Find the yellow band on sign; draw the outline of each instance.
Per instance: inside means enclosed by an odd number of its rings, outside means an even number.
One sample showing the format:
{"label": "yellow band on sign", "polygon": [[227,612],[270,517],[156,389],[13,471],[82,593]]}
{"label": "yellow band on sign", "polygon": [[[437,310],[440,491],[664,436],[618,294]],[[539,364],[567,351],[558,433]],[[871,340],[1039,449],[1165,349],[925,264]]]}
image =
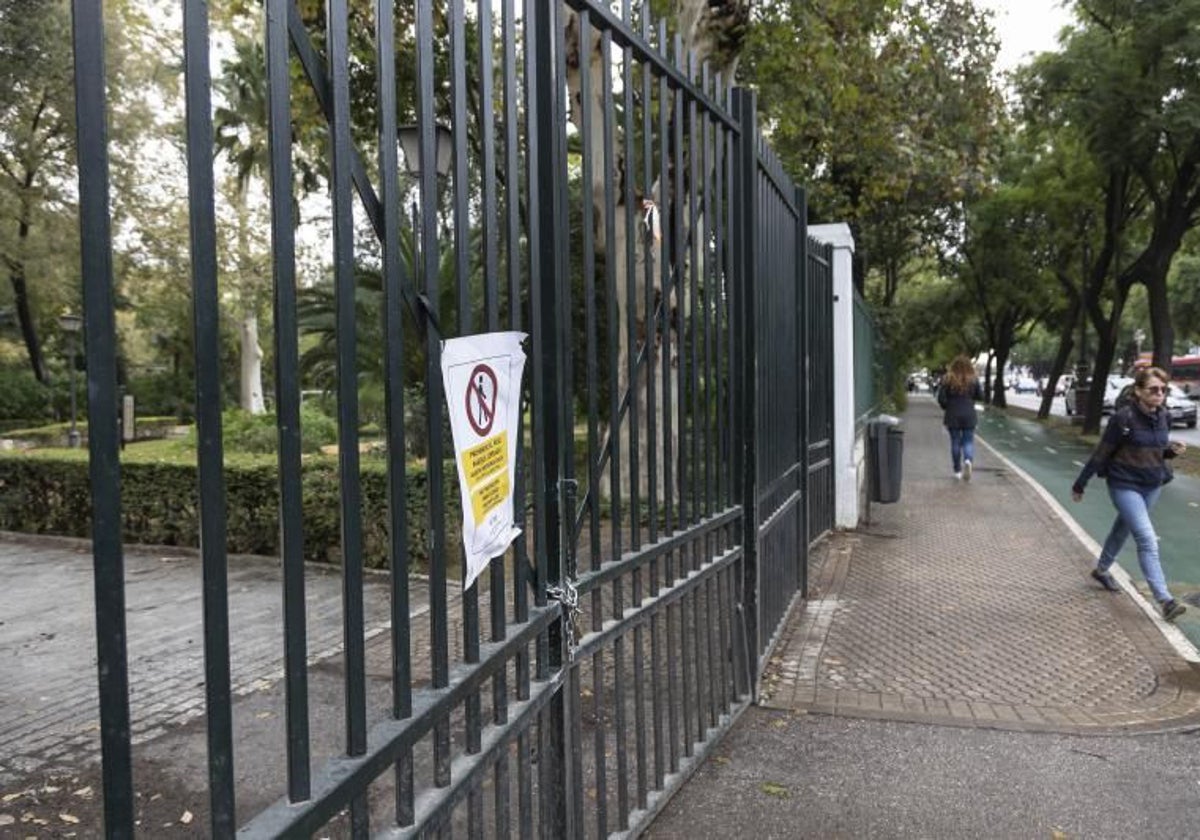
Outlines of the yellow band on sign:
{"label": "yellow band on sign", "polygon": [[476,525],[480,525],[489,512],[502,503],[507,497],[509,493],[508,473],[504,471],[491,480],[475,489],[471,493],[472,506]]}
{"label": "yellow band on sign", "polygon": [[470,448],[465,449],[461,456],[463,472],[469,488],[475,488],[480,481],[501,470],[506,470],[508,465],[507,431],[503,431]]}

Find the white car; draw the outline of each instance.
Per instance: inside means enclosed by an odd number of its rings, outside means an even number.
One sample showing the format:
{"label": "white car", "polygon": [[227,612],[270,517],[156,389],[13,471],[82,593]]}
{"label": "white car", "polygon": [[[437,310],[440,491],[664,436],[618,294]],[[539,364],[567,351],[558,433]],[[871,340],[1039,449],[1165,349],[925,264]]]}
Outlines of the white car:
{"label": "white car", "polygon": [[1197,428],[1197,417],[1198,409],[1197,402],[1192,400],[1176,385],[1169,384],[1165,403],[1169,416],[1169,425],[1183,424],[1192,429]]}
{"label": "white car", "polygon": [[1118,375],[1111,375],[1107,377],[1106,386],[1102,407],[1102,414],[1111,414],[1115,409],[1114,405],[1117,398],[1125,387],[1132,384],[1135,381],[1130,377]]}
{"label": "white car", "polygon": [[[1105,385],[1105,391],[1102,406],[1102,415],[1112,414],[1115,399],[1126,385],[1133,382],[1132,378],[1114,374],[1107,377]],[[1073,386],[1066,389],[1064,401],[1066,414],[1070,416],[1078,413],[1081,407],[1076,405],[1077,392]]]}

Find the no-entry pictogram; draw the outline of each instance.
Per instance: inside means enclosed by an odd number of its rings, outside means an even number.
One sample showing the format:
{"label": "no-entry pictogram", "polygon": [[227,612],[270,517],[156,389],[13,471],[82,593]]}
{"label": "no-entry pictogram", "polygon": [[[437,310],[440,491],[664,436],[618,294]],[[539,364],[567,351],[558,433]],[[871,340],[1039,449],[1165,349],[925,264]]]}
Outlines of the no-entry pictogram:
{"label": "no-entry pictogram", "polygon": [[496,413],[497,385],[497,375],[487,364],[480,363],[472,371],[465,394],[466,412],[468,422],[473,430],[481,437],[486,436],[491,430]]}

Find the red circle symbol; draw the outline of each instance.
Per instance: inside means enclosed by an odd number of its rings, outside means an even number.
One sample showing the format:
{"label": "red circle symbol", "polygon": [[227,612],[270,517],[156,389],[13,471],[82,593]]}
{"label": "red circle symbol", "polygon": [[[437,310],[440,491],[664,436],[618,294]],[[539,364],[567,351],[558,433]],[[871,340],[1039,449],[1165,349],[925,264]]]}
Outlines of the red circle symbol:
{"label": "red circle symbol", "polygon": [[480,363],[474,368],[470,376],[465,395],[465,404],[467,419],[473,430],[480,436],[486,436],[491,430],[495,417],[498,386],[496,374],[488,365]]}

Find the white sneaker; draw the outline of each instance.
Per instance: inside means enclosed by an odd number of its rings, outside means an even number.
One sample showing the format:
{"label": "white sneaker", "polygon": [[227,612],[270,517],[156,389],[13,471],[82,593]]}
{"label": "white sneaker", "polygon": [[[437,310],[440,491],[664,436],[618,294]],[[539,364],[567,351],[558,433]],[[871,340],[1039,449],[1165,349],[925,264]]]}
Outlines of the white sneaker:
{"label": "white sneaker", "polygon": [[955,479],[961,481],[963,478],[963,473],[961,472],[955,472],[954,475]]}
{"label": "white sneaker", "polygon": [[971,479],[973,468],[971,460],[965,460],[963,467],[962,478],[966,481],[970,481]]}

